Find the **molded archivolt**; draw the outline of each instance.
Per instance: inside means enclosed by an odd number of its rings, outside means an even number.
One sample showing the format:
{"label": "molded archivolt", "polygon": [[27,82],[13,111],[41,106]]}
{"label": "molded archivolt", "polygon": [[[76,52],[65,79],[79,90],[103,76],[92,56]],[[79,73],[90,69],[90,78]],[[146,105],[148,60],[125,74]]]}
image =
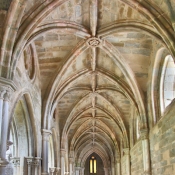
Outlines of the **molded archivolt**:
{"label": "molded archivolt", "polygon": [[13,150],[12,157],[28,157],[32,156],[35,157],[36,151],[36,141],[34,138],[34,131],[32,125],[32,123],[29,111],[28,111],[26,102],[24,97],[22,97],[18,102],[16,105],[14,112],[14,115],[10,124],[9,135],[9,140],[12,139],[11,141],[12,141],[14,145],[13,148],[16,148]]}

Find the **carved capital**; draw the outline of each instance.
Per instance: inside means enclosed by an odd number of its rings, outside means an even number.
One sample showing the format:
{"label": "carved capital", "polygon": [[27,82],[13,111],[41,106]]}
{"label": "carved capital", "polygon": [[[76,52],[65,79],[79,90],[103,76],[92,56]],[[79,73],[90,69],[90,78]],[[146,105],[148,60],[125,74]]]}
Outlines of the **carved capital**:
{"label": "carved capital", "polygon": [[120,159],[121,161],[120,157],[116,157],[115,160],[116,163],[120,163]]}
{"label": "carved capital", "polygon": [[146,129],[141,129],[140,132],[140,139],[144,140],[147,139],[148,139],[148,130]]}
{"label": "carved capital", "polygon": [[129,148],[125,148],[123,149],[124,155],[129,155],[130,151]]}
{"label": "carved capital", "polygon": [[6,89],[4,87],[0,87],[0,99],[4,99],[4,94],[6,93]]}
{"label": "carved capital", "polygon": [[33,160],[33,166],[39,166],[40,164],[41,158],[39,157],[34,157]]}
{"label": "carved capital", "polygon": [[50,130],[42,129],[42,140],[48,141],[49,139],[49,137],[52,133]]}
{"label": "carved capital", "polygon": [[33,162],[33,157],[27,157],[25,158],[28,166],[31,166]]}
{"label": "carved capital", "polygon": [[49,167],[49,172],[52,173],[54,173],[56,168],[54,167],[50,168]]}
{"label": "carved capital", "polygon": [[14,165],[15,166],[20,166],[20,157],[13,157],[12,156],[11,161]]}
{"label": "carved capital", "polygon": [[4,101],[10,101],[11,93],[10,91],[6,91],[4,95]]}
{"label": "carved capital", "polygon": [[60,151],[61,157],[65,157],[66,151],[65,149],[61,149]]}
{"label": "carved capital", "polygon": [[59,172],[61,168],[59,167],[55,167],[55,172],[58,173],[59,173]]}
{"label": "carved capital", "polygon": [[69,157],[69,162],[72,163],[74,162],[74,159],[71,157]]}

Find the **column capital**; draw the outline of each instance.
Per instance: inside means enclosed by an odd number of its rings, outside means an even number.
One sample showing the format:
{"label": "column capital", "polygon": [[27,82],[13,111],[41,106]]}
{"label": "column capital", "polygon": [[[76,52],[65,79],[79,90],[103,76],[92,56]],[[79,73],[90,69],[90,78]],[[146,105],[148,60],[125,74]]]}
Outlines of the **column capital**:
{"label": "column capital", "polygon": [[27,164],[28,165],[32,165],[33,159],[33,157],[25,157]]}
{"label": "column capital", "polygon": [[20,157],[13,157],[12,156],[11,161],[14,165],[15,166],[20,166]]}
{"label": "column capital", "polygon": [[50,168],[49,167],[49,172],[54,173],[56,168],[54,167]]}
{"label": "column capital", "polygon": [[46,129],[43,129],[41,130],[42,134],[42,139],[46,141],[48,141],[49,137],[52,133],[51,131]]}
{"label": "column capital", "polygon": [[141,129],[140,132],[140,139],[143,140],[148,139],[148,129]]}
{"label": "column capital", "polygon": [[4,94],[6,93],[10,94],[8,95],[11,96],[9,95],[17,89],[17,87],[13,81],[9,79],[3,78],[1,76],[0,81],[0,98],[4,98]]}
{"label": "column capital", "polygon": [[0,87],[0,99],[4,99],[4,94],[6,93],[6,89],[4,87]]}
{"label": "column capital", "polygon": [[118,163],[120,163],[120,159],[121,161],[120,157],[116,157],[118,158],[115,158],[115,162]]}
{"label": "column capital", "polygon": [[10,91],[6,91],[4,95],[4,101],[10,101],[11,96],[11,92]]}
{"label": "column capital", "polygon": [[40,164],[41,158],[39,157],[34,157],[33,160],[33,166],[39,166]]}
{"label": "column capital", "polygon": [[64,149],[60,149],[61,158],[62,157],[64,157],[66,153],[66,150]]}
{"label": "column capital", "polygon": [[55,172],[58,173],[59,173],[59,172],[61,168],[59,167],[55,167]]}
{"label": "column capital", "polygon": [[123,149],[124,155],[129,155],[130,151],[130,149],[129,148],[125,148]]}
{"label": "column capital", "polygon": [[69,157],[69,162],[71,163],[75,162],[74,161],[73,157]]}

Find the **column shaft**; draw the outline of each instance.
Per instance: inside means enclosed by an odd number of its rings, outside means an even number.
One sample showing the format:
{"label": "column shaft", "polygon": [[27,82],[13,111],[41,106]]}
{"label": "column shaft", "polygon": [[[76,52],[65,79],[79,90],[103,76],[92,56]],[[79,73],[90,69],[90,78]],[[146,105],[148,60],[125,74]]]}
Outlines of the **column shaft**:
{"label": "column shaft", "polygon": [[145,130],[142,130],[140,131],[141,135],[142,142],[143,156],[143,161],[144,175],[149,175],[151,174],[150,161],[150,152],[149,141],[148,136],[148,132],[145,128]]}
{"label": "column shaft", "polygon": [[121,167],[120,162],[117,162],[117,175],[121,175]]}
{"label": "column shaft", "polygon": [[48,147],[49,137],[51,133],[51,131],[43,129],[42,132],[42,175],[48,175]]}
{"label": "column shaft", "polygon": [[126,159],[126,171],[127,175],[130,175],[130,153],[129,148],[124,148],[123,151],[124,151],[124,155]]}
{"label": "column shaft", "polygon": [[9,106],[8,95],[10,95],[6,93],[4,96],[3,108],[1,109],[3,109],[2,112],[2,118],[1,133],[1,143],[0,158],[3,160],[7,159],[6,158],[7,142],[8,125],[9,119],[8,112]]}

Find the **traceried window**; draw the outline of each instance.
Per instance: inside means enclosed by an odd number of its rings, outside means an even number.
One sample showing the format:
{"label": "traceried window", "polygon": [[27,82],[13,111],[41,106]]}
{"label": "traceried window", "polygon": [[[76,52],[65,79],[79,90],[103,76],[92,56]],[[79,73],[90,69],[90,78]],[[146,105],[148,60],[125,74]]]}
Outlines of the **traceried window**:
{"label": "traceried window", "polygon": [[90,173],[95,174],[93,173],[97,173],[97,162],[95,157],[93,155],[90,160]]}

